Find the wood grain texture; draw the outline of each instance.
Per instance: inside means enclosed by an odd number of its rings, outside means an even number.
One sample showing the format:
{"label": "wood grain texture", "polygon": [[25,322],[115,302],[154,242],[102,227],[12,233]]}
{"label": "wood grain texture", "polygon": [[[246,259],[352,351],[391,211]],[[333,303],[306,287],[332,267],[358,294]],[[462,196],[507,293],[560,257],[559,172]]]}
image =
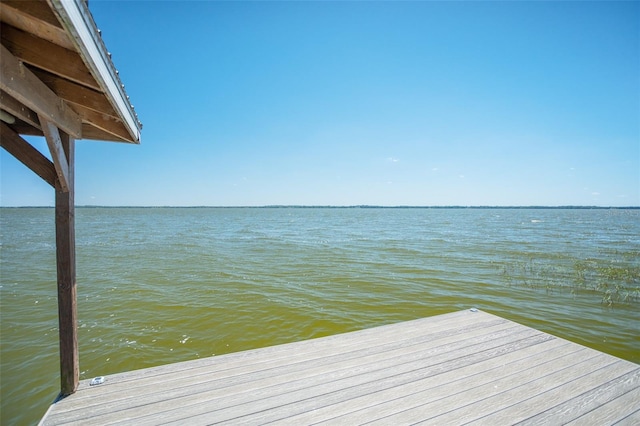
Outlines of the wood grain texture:
{"label": "wood grain texture", "polygon": [[60,189],[64,192],[69,192],[70,189],[69,164],[65,150],[62,145],[61,137],[58,128],[43,115],[39,115],[39,118],[43,132],[53,160],[57,175]]}
{"label": "wood grain texture", "polygon": [[130,136],[122,121],[114,116],[99,112],[76,104],[70,103],[71,108],[79,114],[86,122],[92,123],[90,127],[86,132],[83,124],[83,136],[88,137],[92,137],[100,132],[105,136],[100,137],[100,136],[93,138],[98,140],[102,139],[117,142],[125,142],[129,143]]}
{"label": "wood grain texture", "polygon": [[53,187],[55,187],[57,177],[55,168],[53,163],[6,124],[0,121],[0,143],[3,148]]}
{"label": "wood grain texture", "polygon": [[67,159],[68,173],[67,191],[63,190],[59,180],[56,182],[55,193],[56,256],[57,270],[58,307],[60,356],[61,395],[68,395],[74,393],[78,386],[79,380],[79,357],[77,333],[77,296],[76,273],[75,238],[74,176],[75,170],[75,140],[62,132],[60,136],[61,154]]}
{"label": "wood grain texture", "polygon": [[640,387],[637,378],[640,366],[483,312],[462,311],[449,314],[322,338],[168,365],[109,376],[103,385],[92,387],[85,381],[81,382],[77,393],[53,405],[41,424],[128,424],[145,425],[168,424],[330,424],[457,424],[468,422],[483,424],[552,421],[559,415],[566,421],[589,422],[591,414],[601,425],[632,418],[639,409],[636,397]]}
{"label": "wood grain texture", "polygon": [[23,121],[27,124],[41,130],[39,119],[35,112],[27,108],[15,99],[0,89],[0,104],[3,109],[18,119]]}
{"label": "wood grain texture", "polygon": [[117,117],[117,113],[102,92],[81,85],[65,79],[46,71],[36,69],[32,69],[33,73],[43,82],[56,93],[58,97],[72,104],[76,104],[95,111],[115,117]]}
{"label": "wood grain texture", "polygon": [[30,109],[46,117],[67,133],[76,138],[81,138],[81,119],[73,110],[39,79],[18,59],[3,45],[0,48],[0,56],[2,60],[0,64],[0,88]]}
{"label": "wood grain texture", "polygon": [[57,75],[68,80],[81,84],[99,91],[100,87],[86,67],[81,57],[73,50],[68,49],[19,29],[13,27],[9,25],[3,25],[1,35],[2,44],[17,57],[25,63]]}
{"label": "wood grain texture", "polygon": [[51,42],[70,50],[74,49],[74,44],[65,31],[49,6],[45,1],[3,0],[0,4],[0,19],[3,24],[7,24],[32,34],[40,38]]}
{"label": "wood grain texture", "polygon": [[[43,135],[41,127],[28,112],[46,115],[57,126],[77,139],[88,139],[139,144],[141,126],[124,90],[117,73],[85,2],[77,2],[85,18],[75,20],[67,15],[69,3],[49,0],[27,1],[3,0],[0,4],[2,74],[0,78],[0,87],[23,107],[17,108],[3,104],[3,109],[17,117],[26,112],[11,128],[22,135]],[[90,46],[97,46],[99,53],[85,47],[87,39]],[[85,34],[85,41],[80,40],[80,34]]]}

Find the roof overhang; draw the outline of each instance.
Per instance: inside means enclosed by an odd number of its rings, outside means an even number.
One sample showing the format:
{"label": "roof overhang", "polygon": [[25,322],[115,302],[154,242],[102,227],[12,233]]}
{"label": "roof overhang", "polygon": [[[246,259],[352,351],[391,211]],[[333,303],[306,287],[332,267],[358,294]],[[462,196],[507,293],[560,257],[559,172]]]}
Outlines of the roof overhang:
{"label": "roof overhang", "polygon": [[47,117],[61,129],[78,139],[139,143],[141,125],[85,1],[81,0],[46,0],[22,1],[0,0],[1,39],[2,47],[0,56],[2,73],[0,80],[0,106],[2,111],[1,120],[19,135],[45,135],[39,117]]}
{"label": "roof overhang", "polygon": [[[75,139],[84,139],[139,143],[141,126],[88,9],[86,0],[36,0],[30,1],[0,0],[0,145],[55,189],[56,251],[60,347],[61,397],[75,392],[79,379],[75,237]],[[26,140],[22,135],[39,135],[45,137],[51,156],[50,160]]]}

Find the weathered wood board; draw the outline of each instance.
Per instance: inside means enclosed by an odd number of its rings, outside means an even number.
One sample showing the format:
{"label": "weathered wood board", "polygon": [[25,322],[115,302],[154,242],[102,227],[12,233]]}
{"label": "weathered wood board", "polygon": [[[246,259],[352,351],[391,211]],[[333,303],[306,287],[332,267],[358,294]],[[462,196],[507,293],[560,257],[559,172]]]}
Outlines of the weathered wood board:
{"label": "weathered wood board", "polygon": [[77,393],[53,404],[41,424],[125,424],[146,425],[169,424],[317,424],[465,424],[558,424],[640,424],[640,366],[484,312],[469,310],[305,341],[145,369],[108,376],[103,384],[91,387],[88,380],[81,382]]}

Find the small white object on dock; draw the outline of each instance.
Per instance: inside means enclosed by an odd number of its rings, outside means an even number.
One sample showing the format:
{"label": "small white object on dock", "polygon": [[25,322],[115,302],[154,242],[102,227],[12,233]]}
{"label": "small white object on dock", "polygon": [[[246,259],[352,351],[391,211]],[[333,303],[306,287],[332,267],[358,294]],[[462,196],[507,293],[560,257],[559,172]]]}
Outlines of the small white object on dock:
{"label": "small white object on dock", "polygon": [[90,382],[90,386],[100,385],[100,384],[104,383],[105,379],[104,376],[100,376],[93,378]]}

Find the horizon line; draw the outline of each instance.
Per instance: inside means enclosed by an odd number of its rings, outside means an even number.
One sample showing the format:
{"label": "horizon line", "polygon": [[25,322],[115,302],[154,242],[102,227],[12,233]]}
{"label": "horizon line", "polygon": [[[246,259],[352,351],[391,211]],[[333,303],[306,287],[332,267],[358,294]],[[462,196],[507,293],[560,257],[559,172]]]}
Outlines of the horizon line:
{"label": "horizon line", "polygon": [[[343,205],[315,205],[281,204],[276,204],[272,205],[76,205],[75,208],[346,208],[368,208],[391,209],[501,209],[640,209],[640,206],[608,206],[586,205],[377,205],[373,204]],[[55,206],[38,205],[12,206],[4,206],[0,205],[0,208],[55,208]]]}

